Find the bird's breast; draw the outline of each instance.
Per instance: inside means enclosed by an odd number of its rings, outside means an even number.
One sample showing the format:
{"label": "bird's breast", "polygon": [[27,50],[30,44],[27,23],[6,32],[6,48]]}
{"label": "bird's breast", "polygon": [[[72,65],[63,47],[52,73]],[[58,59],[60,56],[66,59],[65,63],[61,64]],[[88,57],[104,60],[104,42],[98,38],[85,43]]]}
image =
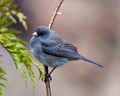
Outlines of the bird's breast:
{"label": "bird's breast", "polygon": [[37,60],[41,62],[43,64],[50,67],[61,66],[69,61],[68,59],[54,56],[46,54],[42,52],[38,55],[37,53],[33,53],[33,54]]}

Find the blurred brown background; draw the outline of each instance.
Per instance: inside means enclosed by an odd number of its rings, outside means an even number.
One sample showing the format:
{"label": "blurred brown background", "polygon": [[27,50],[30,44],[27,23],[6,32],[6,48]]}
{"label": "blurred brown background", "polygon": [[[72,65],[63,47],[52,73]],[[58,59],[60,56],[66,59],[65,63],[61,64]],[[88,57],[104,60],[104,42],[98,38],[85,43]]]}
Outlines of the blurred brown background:
{"label": "blurred brown background", "polygon": [[[56,70],[52,75],[53,79],[51,83],[52,91],[53,96],[120,96],[120,31],[120,10],[119,12],[120,6],[120,0],[65,0],[60,10],[62,15],[57,17],[55,21],[54,25],[52,29],[56,31],[60,34],[69,42],[73,44],[78,47],[79,53],[105,66],[102,69],[95,66],[82,61],[69,62],[69,63]],[[13,26],[18,29],[23,30],[23,34],[20,35],[21,38],[29,43],[29,41],[32,35],[31,35],[35,28],[40,25],[44,25],[48,26],[49,21],[57,2],[57,0],[15,0],[15,3],[19,4],[19,6],[26,15],[28,17],[27,21],[29,30],[26,32],[20,24]],[[19,71],[15,69],[15,66],[9,54],[4,50],[2,46],[0,46],[1,54],[3,54],[2,58],[0,58],[1,64],[4,68],[8,74],[7,75],[8,81],[6,84],[7,88],[4,91],[4,96],[45,96],[45,87],[43,82],[36,80],[36,87],[35,94],[32,94],[31,84],[30,79],[28,83],[28,88],[25,88],[23,79]],[[37,77],[38,75],[37,69],[35,69]]]}

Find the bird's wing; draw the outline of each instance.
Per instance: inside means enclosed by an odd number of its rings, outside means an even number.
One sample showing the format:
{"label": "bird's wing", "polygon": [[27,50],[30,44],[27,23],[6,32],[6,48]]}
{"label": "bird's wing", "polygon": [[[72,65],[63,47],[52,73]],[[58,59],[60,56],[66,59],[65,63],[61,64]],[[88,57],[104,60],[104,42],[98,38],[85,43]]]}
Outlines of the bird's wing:
{"label": "bird's wing", "polygon": [[104,67],[103,66],[91,60],[86,58],[87,57],[84,57],[79,54],[78,55],[77,48],[71,44],[64,42],[57,44],[56,45],[54,41],[54,44],[53,41],[50,45],[50,42],[48,43],[49,42],[45,43],[47,42],[42,42],[42,51],[47,54],[54,56],[62,57],[67,58],[70,60],[75,60],[79,59],[90,63],[96,65],[100,67]]}
{"label": "bird's wing", "polygon": [[79,59],[79,55],[80,56],[77,51],[77,48],[71,44],[70,44],[66,42],[58,43],[60,44],[56,43],[57,44],[54,43],[52,47],[52,44],[49,43],[47,46],[47,43],[43,42],[42,43],[42,48],[43,52],[45,52],[47,54],[55,56],[63,57],[73,59]]}

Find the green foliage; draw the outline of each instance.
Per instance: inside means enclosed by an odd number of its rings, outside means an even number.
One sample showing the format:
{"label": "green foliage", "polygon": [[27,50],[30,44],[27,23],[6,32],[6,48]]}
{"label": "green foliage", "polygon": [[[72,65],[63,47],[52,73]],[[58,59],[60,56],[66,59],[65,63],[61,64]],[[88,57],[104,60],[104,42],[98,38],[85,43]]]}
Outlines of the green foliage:
{"label": "green foliage", "polygon": [[6,87],[5,86],[3,82],[7,80],[6,79],[4,76],[6,74],[4,70],[0,67],[0,96],[2,96],[2,89]]}
{"label": "green foliage", "polygon": [[[43,81],[44,77],[44,73],[40,65],[35,63],[31,58],[30,55],[29,51],[24,47],[24,42],[16,37],[15,35],[20,33],[19,31],[8,27],[13,24],[16,24],[17,22],[16,18],[18,18],[19,22],[22,24],[25,29],[27,29],[27,25],[25,19],[26,21],[26,17],[23,13],[16,9],[17,7],[18,6],[14,4],[10,4],[14,1],[12,0],[1,0],[0,3],[0,45],[1,43],[3,47],[9,52],[15,63],[17,69],[18,68],[22,74],[26,83],[27,79],[27,74],[25,68],[24,70],[24,65],[27,70],[31,79],[33,86],[34,89],[34,81],[35,75],[33,70],[32,65],[34,65],[38,68],[40,75],[40,77]],[[3,77],[5,73],[1,67],[0,70],[0,74],[3,74]],[[4,84],[0,83],[0,89],[1,91],[1,86],[2,84],[4,88]],[[0,78],[1,79],[3,78],[5,81],[5,78],[1,77]]]}

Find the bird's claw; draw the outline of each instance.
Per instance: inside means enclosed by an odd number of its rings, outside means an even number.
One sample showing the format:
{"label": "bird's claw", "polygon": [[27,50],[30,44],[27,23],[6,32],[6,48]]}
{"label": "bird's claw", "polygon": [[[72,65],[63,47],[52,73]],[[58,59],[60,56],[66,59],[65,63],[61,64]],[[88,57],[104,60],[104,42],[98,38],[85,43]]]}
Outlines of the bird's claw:
{"label": "bird's claw", "polygon": [[51,82],[49,81],[52,81],[52,78],[50,74],[45,74],[45,82],[47,81]]}

